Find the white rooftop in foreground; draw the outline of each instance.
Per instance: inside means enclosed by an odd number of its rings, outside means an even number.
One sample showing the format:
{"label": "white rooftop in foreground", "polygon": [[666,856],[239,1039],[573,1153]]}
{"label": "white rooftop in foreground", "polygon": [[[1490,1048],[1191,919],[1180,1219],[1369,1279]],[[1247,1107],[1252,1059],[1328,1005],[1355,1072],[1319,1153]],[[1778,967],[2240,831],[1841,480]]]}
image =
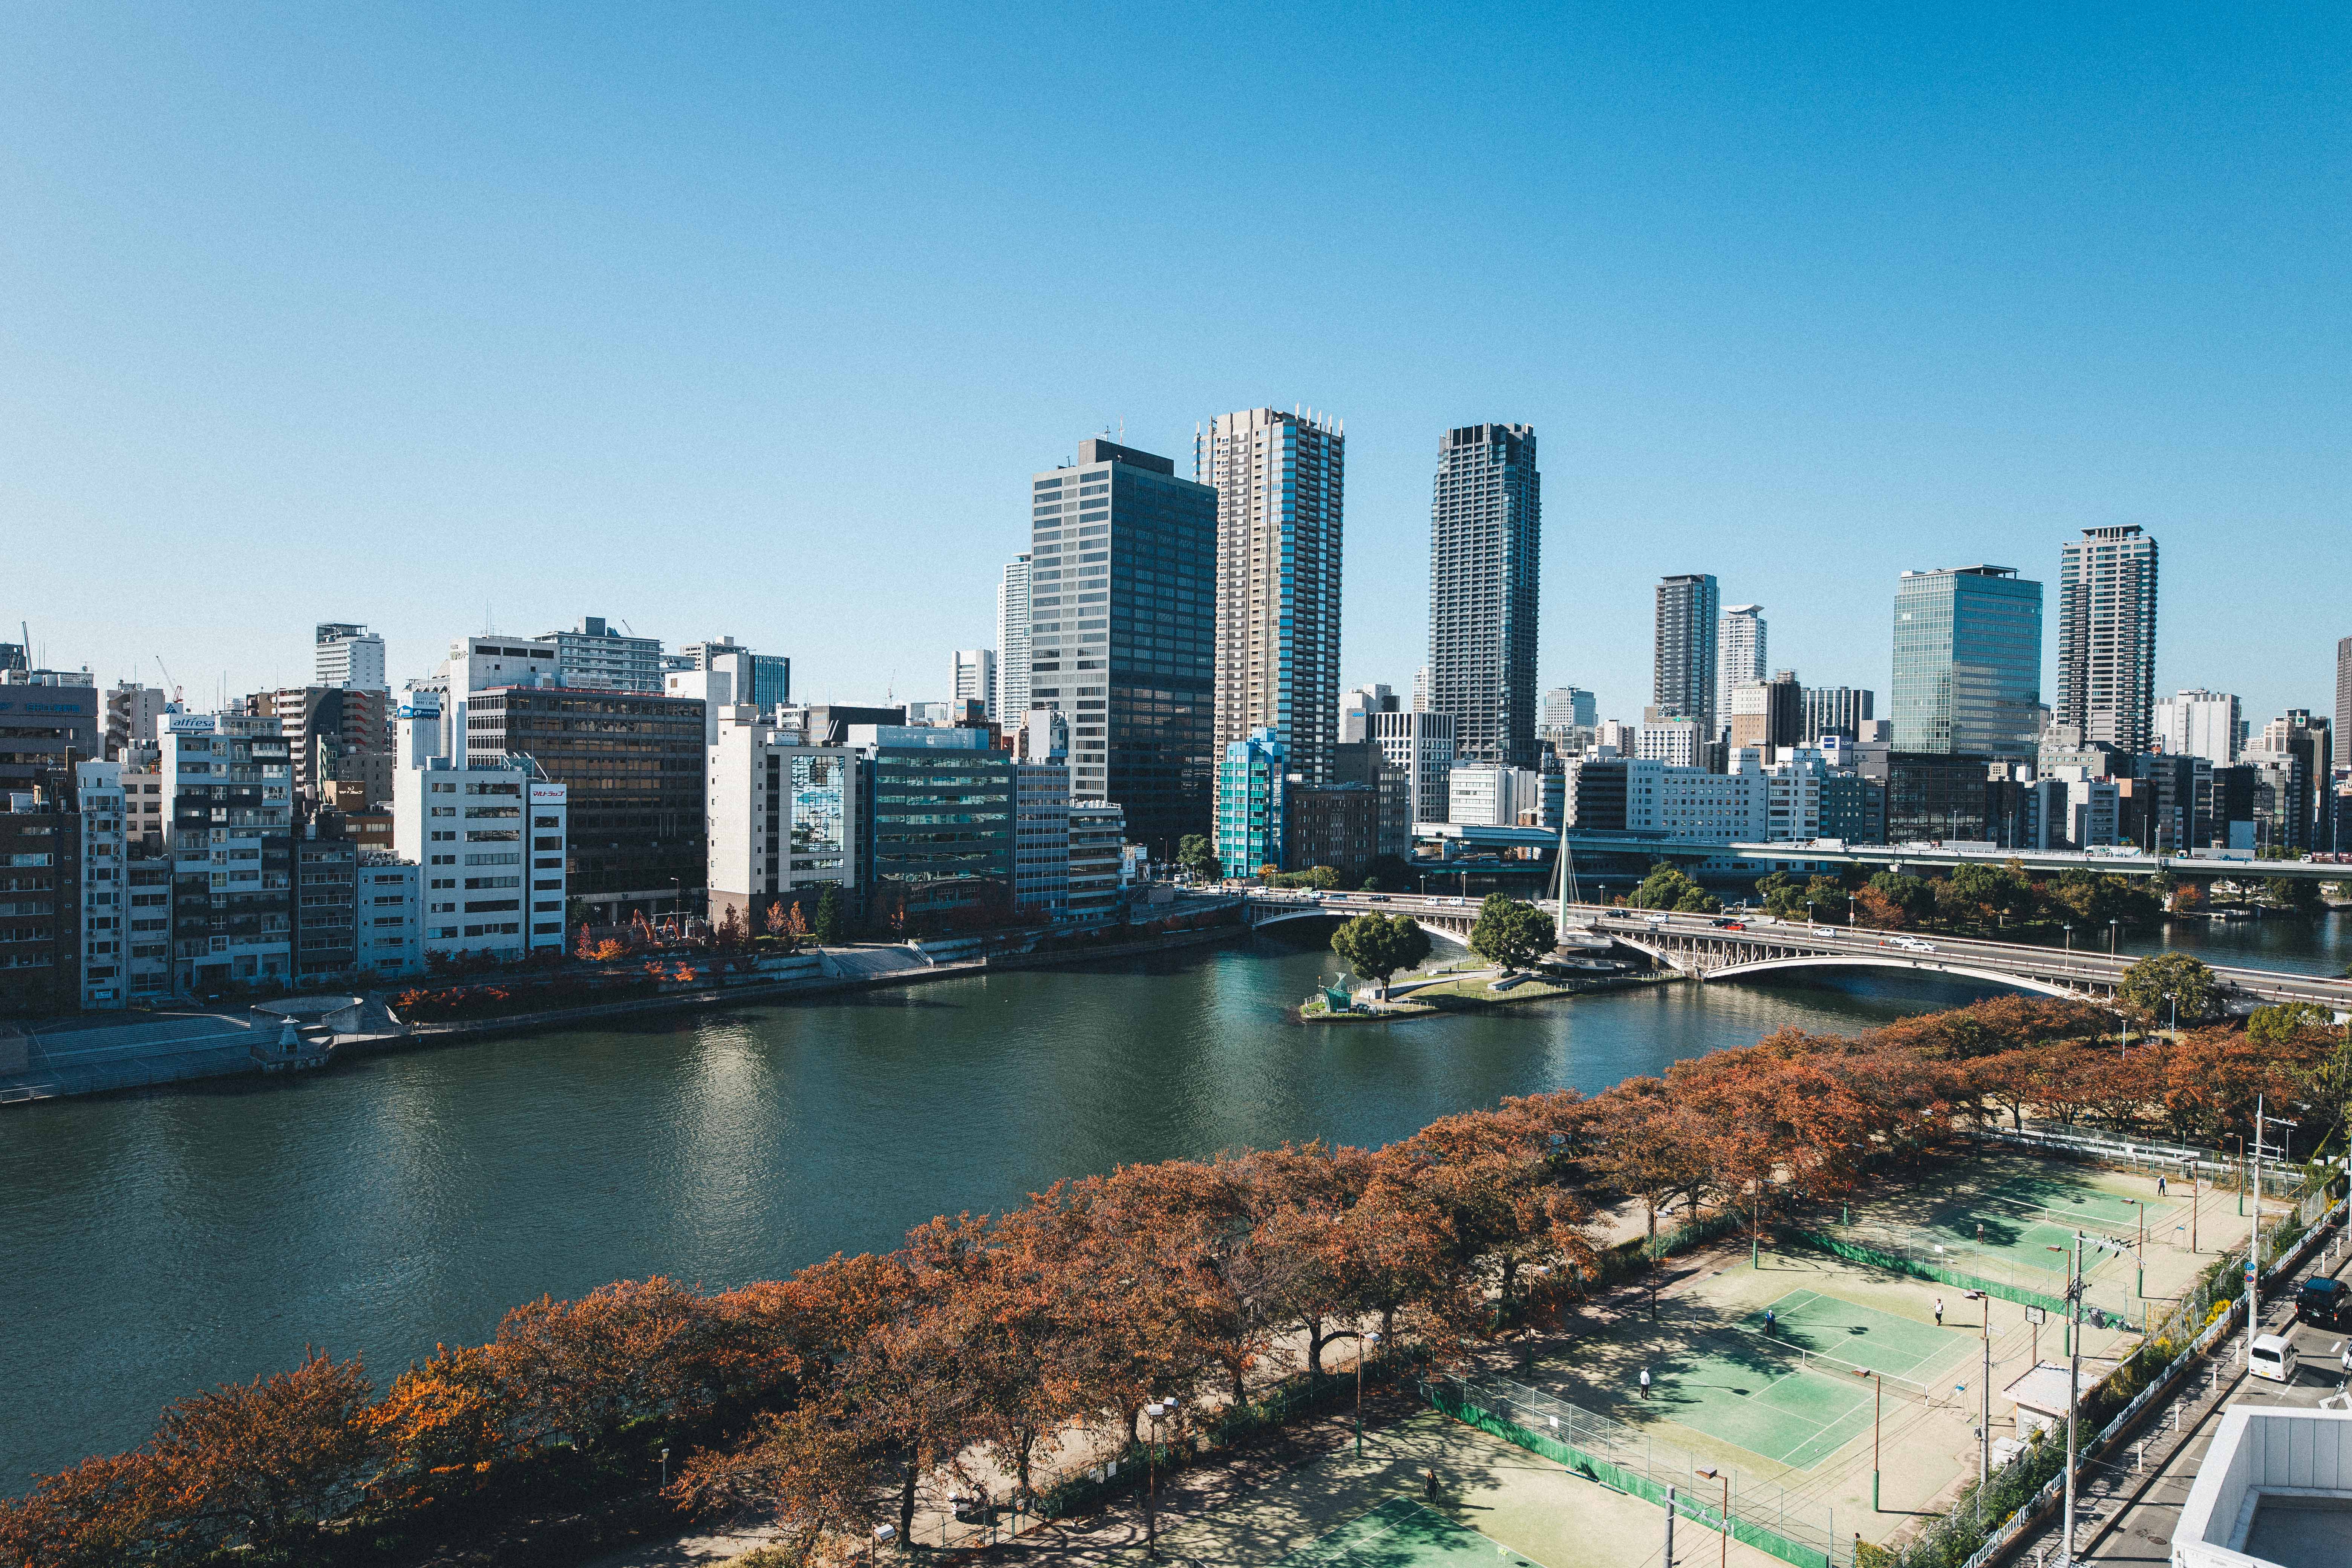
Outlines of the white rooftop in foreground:
{"label": "white rooftop in foreground", "polygon": [[2352,1411],[2238,1406],[2226,1410],[2180,1515],[2171,1549],[2173,1568],[2339,1568],[2352,1562]]}

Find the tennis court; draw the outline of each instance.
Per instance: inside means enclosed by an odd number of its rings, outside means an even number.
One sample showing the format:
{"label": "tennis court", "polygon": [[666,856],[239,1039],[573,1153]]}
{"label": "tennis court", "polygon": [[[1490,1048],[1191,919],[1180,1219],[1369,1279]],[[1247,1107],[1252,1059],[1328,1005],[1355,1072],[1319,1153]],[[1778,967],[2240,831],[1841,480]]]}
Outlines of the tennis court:
{"label": "tennis court", "polygon": [[[1918,1405],[1931,1402],[1937,1378],[1968,1354],[1968,1337],[1811,1289],[1798,1289],[1722,1328],[1705,1332],[1668,1360],[1649,1402],[1660,1415],[1775,1463],[1809,1469],[1870,1428],[1875,1388],[1865,1372],[1884,1376],[1887,1396]],[[1768,1309],[1774,1321],[1769,1335],[1764,1330]]]}
{"label": "tennis court", "polygon": [[[1926,1227],[1950,1238],[1959,1248],[2004,1255],[2019,1267],[2064,1276],[2076,1229],[2092,1236],[2132,1242],[2141,1233],[2141,1204],[2064,1172],[2014,1175],[1951,1203],[1937,1205]],[[2160,1237],[2167,1234],[2161,1227],[2177,1206],[2161,1201],[2146,1204],[2147,1234]],[[2110,1255],[2086,1247],[2085,1273],[2096,1273]]]}
{"label": "tennis court", "polygon": [[1277,1568],[1446,1568],[1475,1563],[1483,1568],[1542,1568],[1539,1564],[1465,1525],[1458,1524],[1410,1498],[1398,1497],[1376,1506],[1281,1559]]}

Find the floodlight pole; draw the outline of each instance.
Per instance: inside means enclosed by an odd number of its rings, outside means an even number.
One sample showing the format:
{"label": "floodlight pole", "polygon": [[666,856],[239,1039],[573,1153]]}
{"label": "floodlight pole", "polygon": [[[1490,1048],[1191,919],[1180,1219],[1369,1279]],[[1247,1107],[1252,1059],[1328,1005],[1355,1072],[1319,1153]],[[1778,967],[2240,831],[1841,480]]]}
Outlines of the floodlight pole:
{"label": "floodlight pole", "polygon": [[1677,1489],[1670,1484],[1666,1490],[1665,1510],[1665,1538],[1664,1561],[1667,1568],[1673,1568],[1675,1520],[1677,1504]]}
{"label": "floodlight pole", "polygon": [[2062,1568],[2072,1568],[2074,1563],[2077,1443],[2077,1396],[2081,1352],[2080,1336],[2071,1332],[2080,1310],[2084,1237],[2079,1228],[2075,1235],[2066,1302],[2070,1342],[2064,1499],[2063,1512]]}

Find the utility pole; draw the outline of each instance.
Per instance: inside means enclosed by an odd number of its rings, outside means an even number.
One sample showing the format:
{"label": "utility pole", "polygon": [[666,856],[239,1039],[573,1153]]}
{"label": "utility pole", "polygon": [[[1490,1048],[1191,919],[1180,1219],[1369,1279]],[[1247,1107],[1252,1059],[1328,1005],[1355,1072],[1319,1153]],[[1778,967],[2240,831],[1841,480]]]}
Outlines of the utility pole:
{"label": "utility pole", "polygon": [[[2063,1568],[2072,1568],[2074,1563],[2077,1444],[2077,1415],[2081,1337],[2078,1331],[2070,1332],[2069,1384],[2067,1394],[2066,1449],[2062,1562]],[[2074,1237],[2067,1299],[2070,1330],[2080,1314],[2082,1264],[2084,1236],[2079,1229]]]}
{"label": "utility pole", "polygon": [[1670,1484],[1666,1490],[1665,1514],[1664,1568],[1673,1568],[1675,1521],[1677,1505],[1677,1489]]}

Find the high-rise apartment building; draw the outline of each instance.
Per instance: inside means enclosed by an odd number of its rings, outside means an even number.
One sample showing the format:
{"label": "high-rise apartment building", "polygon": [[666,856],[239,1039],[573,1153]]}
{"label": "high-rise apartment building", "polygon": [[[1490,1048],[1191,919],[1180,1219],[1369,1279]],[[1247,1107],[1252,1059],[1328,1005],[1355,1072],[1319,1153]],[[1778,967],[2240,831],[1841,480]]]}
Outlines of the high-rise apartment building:
{"label": "high-rise apartment building", "polygon": [[2336,677],[2335,734],[2352,737],[2352,635],[2339,639],[2336,652]]}
{"label": "high-rise apartment building", "polygon": [[1217,514],[1213,742],[1220,750],[1265,728],[1275,732],[1292,771],[1309,783],[1328,782],[1328,747],[1336,742],[1340,634],[1344,435],[1342,423],[1329,416],[1260,407],[1217,416],[1195,433],[1195,479],[1215,489]]}
{"label": "high-rise apartment building", "polygon": [[1008,726],[1018,723],[1030,710],[1031,616],[1030,574],[1032,556],[1024,551],[1003,569],[997,597],[997,715]]}
{"label": "high-rise apartment building", "polygon": [[2014,759],[2035,756],[2043,716],[2040,700],[2042,587],[2019,576],[2013,568],[1975,565],[1904,574],[1897,587],[1893,632],[1892,744],[1896,751]]}
{"label": "high-rise apartment building", "polygon": [[1769,681],[1743,681],[1731,690],[1732,702],[1727,717],[1728,728],[1727,744],[1732,748],[1753,747],[1763,752],[1763,760],[1770,761],[1779,748],[1798,746],[1802,742],[1804,721],[1803,692],[1793,671],[1780,671]]}
{"label": "high-rise apartment building", "polygon": [[320,623],[315,626],[314,683],[323,687],[388,689],[383,638],[369,632],[365,625],[344,623]]}
{"label": "high-rise apartment building", "polygon": [[1536,436],[1528,425],[1482,424],[1449,429],[1441,439],[1432,508],[1431,556],[1430,707],[1454,718],[1459,758],[1517,768],[1532,766],[1536,754],[1538,573],[1541,505]]}
{"label": "high-rise apartment building", "polygon": [[1081,442],[1076,466],[1033,475],[1027,707],[1056,710],[1069,718],[1073,801],[1108,800],[1124,806],[1127,831],[1160,856],[1171,856],[1179,837],[1207,831],[1213,792],[1213,719],[1218,673],[1214,651],[1218,498],[1208,486],[1177,478],[1171,460],[1097,437]]}
{"label": "high-rise apartment building", "polygon": [[2089,528],[2062,550],[2058,689],[2053,716],[2056,722],[2076,728],[2084,742],[2104,742],[2130,752],[2147,750],[2153,736],[2154,670],[2158,605],[2158,554],[2157,542],[2137,524]]}
{"label": "high-rise apartment building", "polygon": [[1654,705],[1662,720],[1685,719],[1696,721],[1703,740],[1714,740],[1717,723],[1719,586],[1712,574],[1681,574],[1664,577],[1656,588],[1654,642]]}
{"label": "high-rise apartment building", "polygon": [[558,675],[563,686],[578,689],[659,693],[663,689],[663,647],[658,638],[632,637],[610,626],[603,616],[584,616],[573,630],[550,632],[533,640],[554,646]]}
{"label": "high-rise apartment building", "polygon": [[1410,710],[1418,713],[1431,712],[1430,699],[1431,671],[1425,666],[1416,671],[1411,689]]}
{"label": "high-rise apartment building", "polygon": [[1003,716],[998,705],[998,669],[995,650],[988,648],[955,649],[951,668],[950,700],[957,703],[979,701],[988,718],[994,720]]}
{"label": "high-rise apartment building", "polygon": [[1718,626],[1718,668],[1716,715],[1719,723],[1727,721],[1731,712],[1731,694],[1741,686],[1763,683],[1767,678],[1767,627],[1760,604],[1746,604],[1726,606]]}
{"label": "high-rise apartment building", "polygon": [[1214,841],[1217,855],[1226,877],[1247,878],[1268,867],[1284,868],[1286,781],[1289,773],[1281,741],[1271,727],[1262,727],[1248,736],[1230,742],[1223,748],[1219,775]]}
{"label": "high-rise apartment building", "polygon": [[2199,689],[2183,690],[2156,702],[2153,710],[2154,743],[2168,754],[2201,757],[2218,767],[2234,764],[2247,736],[2239,697]]}

